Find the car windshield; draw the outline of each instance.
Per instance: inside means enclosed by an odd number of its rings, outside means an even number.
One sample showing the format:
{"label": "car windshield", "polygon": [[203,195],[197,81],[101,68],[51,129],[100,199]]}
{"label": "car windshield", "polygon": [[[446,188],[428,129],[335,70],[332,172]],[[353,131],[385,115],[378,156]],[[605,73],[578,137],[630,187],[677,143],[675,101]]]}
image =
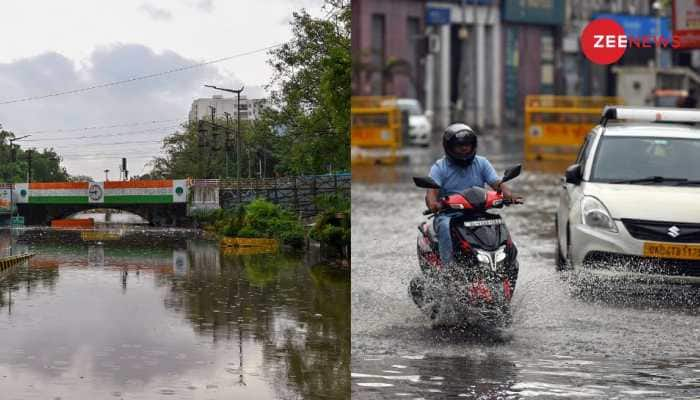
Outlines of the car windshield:
{"label": "car windshield", "polygon": [[423,115],[423,113],[420,105],[421,104],[416,101],[401,101],[401,99],[398,103],[399,108],[404,111],[408,111],[409,115],[414,116]]}
{"label": "car windshield", "polygon": [[595,157],[590,180],[596,182],[682,185],[687,184],[697,184],[700,179],[700,139],[653,137],[619,137],[603,136],[601,140]]}

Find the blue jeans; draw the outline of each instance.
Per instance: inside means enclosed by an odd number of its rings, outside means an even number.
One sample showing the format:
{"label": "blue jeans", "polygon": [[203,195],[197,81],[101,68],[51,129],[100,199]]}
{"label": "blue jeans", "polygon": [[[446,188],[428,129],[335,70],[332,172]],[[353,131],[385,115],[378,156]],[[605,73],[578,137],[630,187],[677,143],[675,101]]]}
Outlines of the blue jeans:
{"label": "blue jeans", "polygon": [[460,214],[459,212],[450,211],[446,211],[437,215],[434,219],[434,227],[437,232],[440,258],[444,267],[445,266],[453,262],[453,247],[450,228],[450,222],[453,217]]}

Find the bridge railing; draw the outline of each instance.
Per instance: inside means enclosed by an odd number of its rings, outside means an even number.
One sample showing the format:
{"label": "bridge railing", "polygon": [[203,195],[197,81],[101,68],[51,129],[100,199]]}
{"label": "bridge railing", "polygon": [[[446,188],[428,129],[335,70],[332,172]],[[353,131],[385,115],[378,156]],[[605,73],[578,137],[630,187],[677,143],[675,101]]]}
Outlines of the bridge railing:
{"label": "bridge railing", "polygon": [[305,217],[315,215],[318,211],[314,203],[316,197],[323,194],[341,193],[350,194],[351,174],[329,174],[325,175],[300,176],[254,179],[201,179],[191,180],[191,186],[204,188],[209,187],[213,188],[218,186],[219,203],[222,208],[235,208],[246,204],[257,198],[263,198],[280,205]]}

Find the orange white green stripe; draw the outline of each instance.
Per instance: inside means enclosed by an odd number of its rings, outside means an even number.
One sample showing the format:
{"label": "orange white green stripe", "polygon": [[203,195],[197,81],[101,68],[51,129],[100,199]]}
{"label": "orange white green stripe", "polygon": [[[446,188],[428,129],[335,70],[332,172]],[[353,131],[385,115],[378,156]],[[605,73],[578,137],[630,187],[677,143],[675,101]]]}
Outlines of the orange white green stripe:
{"label": "orange white green stripe", "polygon": [[144,180],[142,181],[75,182],[38,182],[26,184],[17,184],[15,188],[18,203],[43,204],[156,204],[185,203],[187,199],[187,180]]}

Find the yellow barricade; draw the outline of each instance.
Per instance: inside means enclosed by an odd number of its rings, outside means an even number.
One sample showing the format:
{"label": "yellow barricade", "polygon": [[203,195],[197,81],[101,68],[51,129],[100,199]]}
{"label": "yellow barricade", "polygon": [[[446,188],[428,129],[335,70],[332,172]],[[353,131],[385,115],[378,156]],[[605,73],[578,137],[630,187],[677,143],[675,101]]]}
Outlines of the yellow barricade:
{"label": "yellow barricade", "polygon": [[620,105],[624,103],[621,98],[613,97],[593,96],[589,97],[579,96],[527,95],[525,102],[525,117],[524,150],[526,160],[574,160],[578,150],[588,132],[597,125],[601,117],[603,108],[607,105]]}
{"label": "yellow barricade", "polygon": [[386,164],[393,164],[397,161],[396,151],[402,147],[402,136],[401,113],[396,103],[396,97],[378,96],[356,96],[351,98],[351,129],[352,163],[357,164],[377,163]]}

